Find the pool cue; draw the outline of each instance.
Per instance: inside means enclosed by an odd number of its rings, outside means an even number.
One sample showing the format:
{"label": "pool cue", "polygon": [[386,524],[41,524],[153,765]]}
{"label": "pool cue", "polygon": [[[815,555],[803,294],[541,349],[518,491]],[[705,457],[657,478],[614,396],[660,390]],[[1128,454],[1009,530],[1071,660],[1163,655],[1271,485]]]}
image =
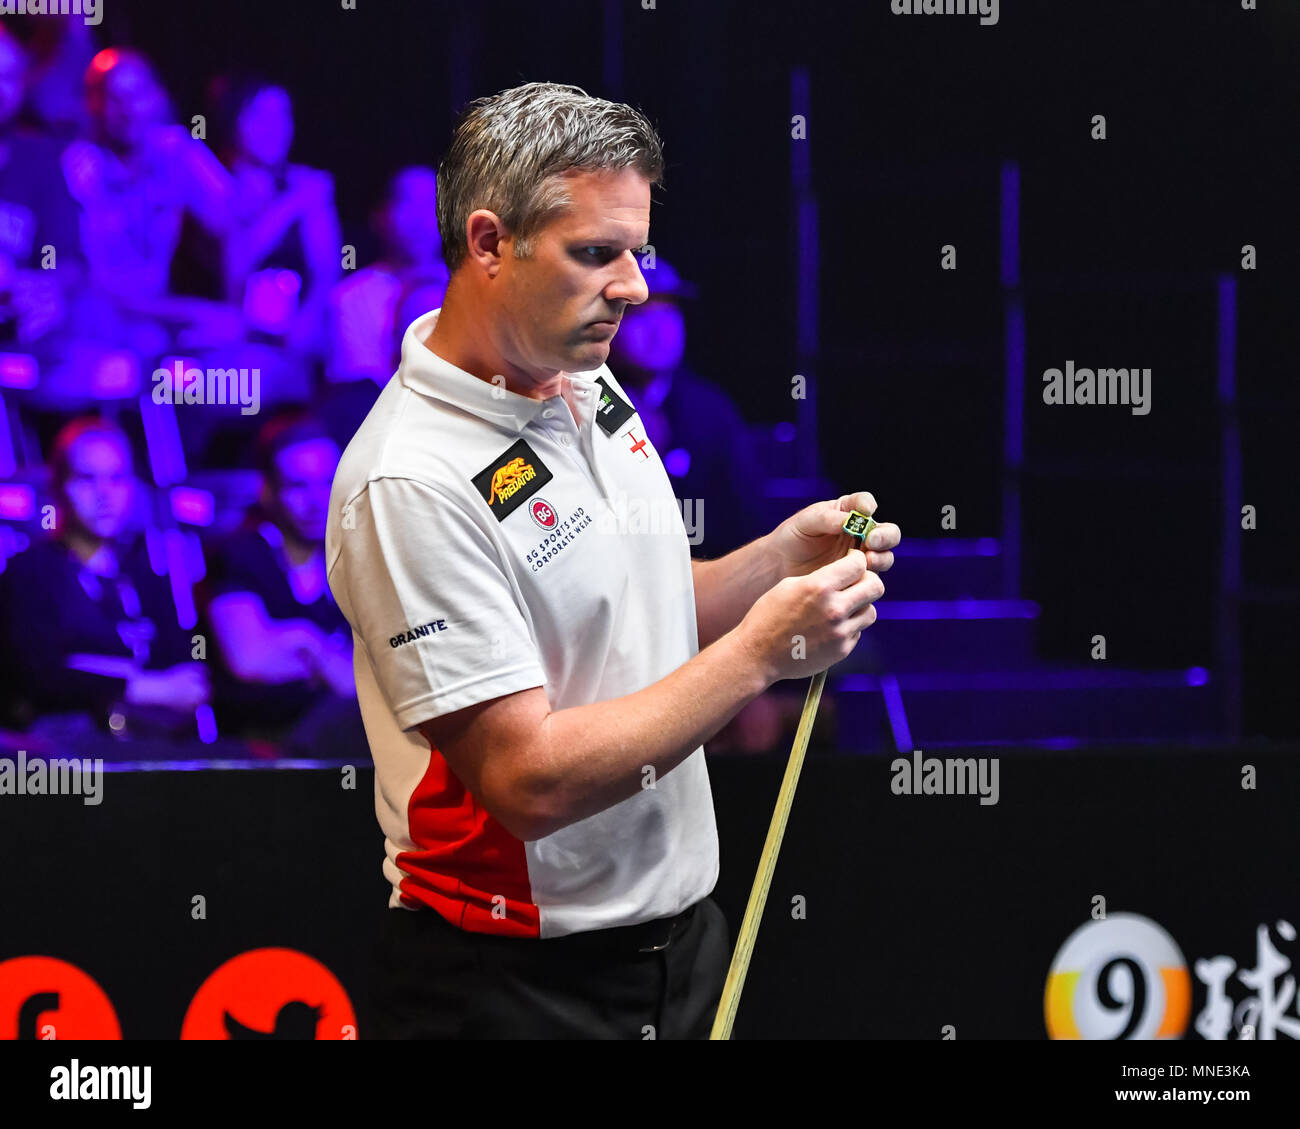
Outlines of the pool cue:
{"label": "pool cue", "polygon": [[[720,1000],[710,1040],[730,1040],[740,997],[771,883],[811,732],[826,678],[825,669],[813,675],[772,817]],[[846,517],[842,532],[856,541],[848,550],[865,545],[867,536],[877,523],[869,516],[853,510]]]}

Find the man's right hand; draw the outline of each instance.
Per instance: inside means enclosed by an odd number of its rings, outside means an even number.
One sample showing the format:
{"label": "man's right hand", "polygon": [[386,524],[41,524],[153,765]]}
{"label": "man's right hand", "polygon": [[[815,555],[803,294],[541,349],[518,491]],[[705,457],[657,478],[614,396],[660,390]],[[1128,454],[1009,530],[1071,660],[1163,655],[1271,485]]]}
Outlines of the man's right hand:
{"label": "man's right hand", "polygon": [[848,656],[855,648],[862,632],[876,620],[874,602],[884,594],[884,586],[879,576],[866,568],[866,556],[856,547],[845,556],[806,575],[782,579],[755,602],[735,630],[758,661],[769,683],[786,679],[810,677]]}

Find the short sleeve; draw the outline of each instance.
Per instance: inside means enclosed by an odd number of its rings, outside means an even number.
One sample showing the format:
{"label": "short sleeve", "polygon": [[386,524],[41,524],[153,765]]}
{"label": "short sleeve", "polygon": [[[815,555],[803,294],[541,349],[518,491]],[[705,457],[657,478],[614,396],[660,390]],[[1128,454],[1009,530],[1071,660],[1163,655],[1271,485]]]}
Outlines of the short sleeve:
{"label": "short sleeve", "polygon": [[344,508],[330,570],[330,588],[368,656],[376,680],[401,728],[406,731],[429,719],[547,682],[539,655],[518,598],[492,541],[458,502],[440,490],[407,478],[376,479]]}

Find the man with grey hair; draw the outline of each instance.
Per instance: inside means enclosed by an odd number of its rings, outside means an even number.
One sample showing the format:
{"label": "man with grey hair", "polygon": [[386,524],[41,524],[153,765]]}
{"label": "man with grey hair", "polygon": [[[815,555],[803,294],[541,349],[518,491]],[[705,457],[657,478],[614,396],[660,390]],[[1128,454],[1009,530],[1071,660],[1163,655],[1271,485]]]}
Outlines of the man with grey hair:
{"label": "man with grey hair", "polygon": [[357,692],[376,769],[376,811],[387,840],[384,871],[393,886],[377,956],[371,1033],[389,1037],[702,1038],[709,1034],[730,957],[725,919],[710,897],[718,875],[718,842],[702,744],[776,680],[808,677],[848,655],[871,622],[900,531],[886,523],[845,557],[841,526],[847,510],[875,511],[875,500],[864,491],[807,506],[764,536],[718,560],[694,561],[668,477],[632,403],[605,361],[623,311],[648,297],[635,252],[648,242],[651,186],[662,182],[662,143],[640,112],[563,85],[532,83],[470,103],[437,174],[439,222],[450,279],[443,304],[406,328],[399,367],[344,454],[333,486],[327,540],[330,585],[353,630]]}

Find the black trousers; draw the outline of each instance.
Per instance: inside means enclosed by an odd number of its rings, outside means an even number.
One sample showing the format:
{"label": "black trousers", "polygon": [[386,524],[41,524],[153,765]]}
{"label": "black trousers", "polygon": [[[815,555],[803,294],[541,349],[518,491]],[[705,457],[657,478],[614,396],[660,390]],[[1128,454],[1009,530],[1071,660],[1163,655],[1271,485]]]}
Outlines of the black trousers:
{"label": "black trousers", "polygon": [[729,931],[720,907],[707,896],[677,917],[624,929],[600,930],[551,939],[501,937],[463,931],[432,911],[386,910],[372,965],[370,1024],[362,1037],[410,1039],[708,1039],[731,958]]}

